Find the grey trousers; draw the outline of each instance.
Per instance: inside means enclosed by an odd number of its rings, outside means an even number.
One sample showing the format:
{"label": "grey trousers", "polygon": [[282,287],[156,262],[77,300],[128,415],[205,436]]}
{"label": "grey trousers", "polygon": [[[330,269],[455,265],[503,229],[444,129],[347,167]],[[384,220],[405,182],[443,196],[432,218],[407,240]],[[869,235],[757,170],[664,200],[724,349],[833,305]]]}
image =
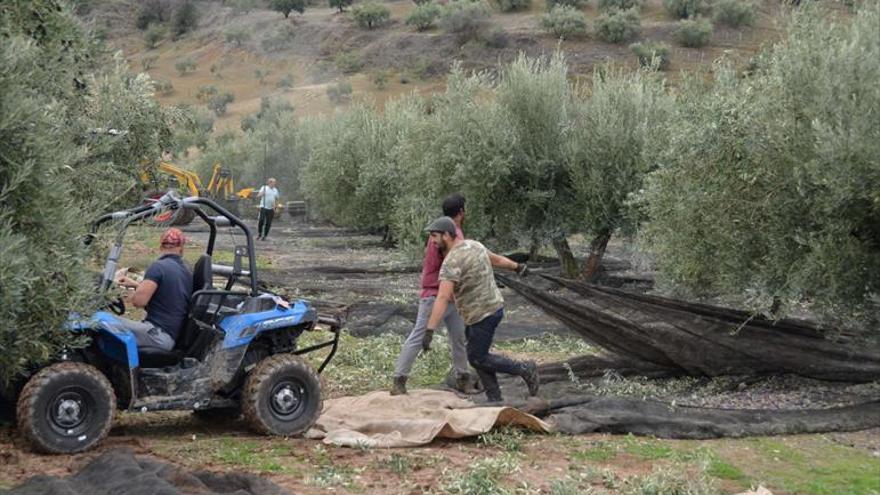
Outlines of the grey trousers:
{"label": "grey trousers", "polygon": [[[415,325],[402,346],[400,354],[396,363],[394,376],[408,376],[411,371],[413,364],[422,348],[422,342],[436,297],[420,298],[418,312]],[[447,329],[454,370],[459,374],[469,372],[464,330],[465,325],[453,303],[449,305],[444,315],[443,321]]]}
{"label": "grey trousers", "polygon": [[123,318],[118,318],[124,322],[126,328],[130,330],[135,336],[138,347],[156,347],[167,351],[173,349],[175,343],[171,336],[160,328],[151,323],[146,321],[140,322]]}

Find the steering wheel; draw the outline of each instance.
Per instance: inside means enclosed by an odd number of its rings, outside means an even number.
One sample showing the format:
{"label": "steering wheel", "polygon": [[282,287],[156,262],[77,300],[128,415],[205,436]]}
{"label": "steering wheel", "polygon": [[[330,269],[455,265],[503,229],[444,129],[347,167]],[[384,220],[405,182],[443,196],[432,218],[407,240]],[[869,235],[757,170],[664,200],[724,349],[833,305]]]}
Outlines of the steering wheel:
{"label": "steering wheel", "polygon": [[113,313],[120,316],[125,314],[126,309],[124,301],[122,297],[118,297],[113,301],[107,302],[107,308]]}

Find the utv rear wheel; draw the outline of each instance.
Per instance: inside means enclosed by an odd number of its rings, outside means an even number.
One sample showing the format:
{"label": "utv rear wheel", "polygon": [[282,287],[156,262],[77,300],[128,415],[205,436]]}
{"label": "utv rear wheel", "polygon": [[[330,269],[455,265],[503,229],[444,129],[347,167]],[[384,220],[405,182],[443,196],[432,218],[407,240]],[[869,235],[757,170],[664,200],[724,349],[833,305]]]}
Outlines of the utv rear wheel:
{"label": "utv rear wheel", "polygon": [[106,437],[111,426],[116,406],[116,398],[110,383],[104,375],[94,367],[85,363],[66,362],[54,364],[40,371],[29,380],[21,392],[17,406],[17,417],[18,429],[38,451],[51,454],[68,454],[84,451],[93,447]]}
{"label": "utv rear wheel", "polygon": [[285,436],[301,435],[315,423],[322,409],[322,395],[319,377],[311,367],[296,356],[289,354],[282,354],[263,359],[247,377],[242,397],[243,411],[245,419],[251,428],[261,433]]}

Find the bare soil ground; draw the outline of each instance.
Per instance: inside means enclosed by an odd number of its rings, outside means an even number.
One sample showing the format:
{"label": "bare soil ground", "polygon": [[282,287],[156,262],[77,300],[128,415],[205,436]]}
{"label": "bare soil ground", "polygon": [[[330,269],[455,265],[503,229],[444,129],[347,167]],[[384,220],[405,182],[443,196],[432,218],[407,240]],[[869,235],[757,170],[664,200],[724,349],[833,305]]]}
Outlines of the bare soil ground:
{"label": "bare soil ground", "polygon": [[[328,85],[347,79],[354,89],[352,101],[371,101],[382,107],[387,100],[413,91],[426,95],[443,90],[445,77],[455,60],[468,70],[493,70],[523,53],[531,56],[548,55],[560,48],[566,55],[573,77],[589,77],[595,66],[608,63],[633,68],[638,64],[627,43],[613,44],[600,41],[592,34],[580,39],[560,41],[539,28],[539,17],[547,10],[544,0],[536,0],[530,10],[512,13],[493,12],[483,36],[467,40],[437,27],[418,33],[404,23],[405,17],[416,5],[409,0],[391,0],[383,3],[392,13],[389,24],[369,31],[358,27],[347,12],[341,14],[323,4],[307,6],[305,14],[284,19],[279,13],[260,8],[243,14],[213,2],[202,2],[199,28],[179,41],[165,40],[154,50],[144,49],[143,34],[133,28],[132,14],[121,8],[96,21],[110,31],[113,45],[121,49],[134,68],[140,69],[143,58],[157,57],[152,67],[147,70],[155,79],[171,81],[175,92],[158,98],[164,103],[197,105],[196,94],[200,86],[212,85],[236,95],[226,114],[217,119],[216,130],[237,130],[241,119],[258,110],[263,95],[286,100],[294,105],[299,116],[328,115],[338,107],[325,94]],[[710,44],[703,48],[682,48],[673,41],[676,21],[664,11],[661,0],[645,0],[641,10],[641,32],[634,41],[664,41],[671,47],[670,67],[665,75],[673,85],[686,73],[711,71],[711,64],[720,57],[740,65],[779,36],[781,3],[775,0],[759,0],[755,26],[736,29],[716,25]],[[262,42],[287,25],[295,35],[274,48],[267,49]],[[248,31],[250,38],[239,45],[228,43],[224,34],[232,29]],[[173,66],[187,57],[198,63],[195,71],[180,76]],[[345,74],[336,61],[344,53],[361,66]],[[582,8],[591,27],[600,14],[593,2]],[[294,86],[286,89],[277,87],[277,81],[292,74]],[[388,75],[386,84],[376,85],[374,76],[381,71]],[[261,83],[255,76],[256,68],[270,73]],[[485,33],[491,33],[495,40],[488,44]],[[212,65],[221,69],[212,74]]]}
{"label": "bare soil ground", "polygon": [[[101,453],[120,446],[188,468],[258,473],[295,493],[519,493],[645,493],[651,486],[684,487],[695,493],[736,493],[761,483],[777,494],[880,494],[880,430],[851,433],[695,441],[679,441],[611,435],[533,435],[514,430],[502,430],[474,439],[438,442],[416,449],[343,449],[308,440],[261,437],[249,432],[239,420],[208,424],[185,412],[140,414],[120,413],[107,441],[94,451],[72,456],[43,456],[32,453],[9,426],[0,426],[0,489],[16,485],[37,474],[65,476],[78,470]],[[417,294],[419,256],[383,248],[379,237],[330,227],[306,224],[282,215],[266,242],[258,242],[258,264],[264,268],[261,278],[283,294],[353,305],[353,321],[374,316],[357,308],[376,304],[414,308]],[[659,397],[687,402],[738,407],[787,407],[822,406],[878,396],[876,383],[853,389],[826,383],[791,384],[789,376],[742,386],[734,378],[726,382],[623,380],[612,376],[585,383],[561,382],[546,388],[546,393],[563,390]],[[349,337],[325,375],[329,396],[388,386],[386,372],[400,343],[381,336],[408,331],[411,323],[406,316],[394,316],[357,339]],[[509,312],[500,334],[504,351],[545,361],[565,358],[567,354],[589,352],[589,346],[569,337],[568,331],[504,289]],[[143,232],[132,242],[124,262],[140,267],[154,258],[153,232]],[[195,243],[188,256],[196,255],[205,233],[188,232]],[[220,248],[243,241],[225,236],[220,238]],[[611,254],[623,263],[626,254],[614,245]],[[352,375],[376,375],[372,381],[357,381]],[[505,387],[509,395],[520,385],[507,382]],[[372,273],[339,273],[341,268]]]}

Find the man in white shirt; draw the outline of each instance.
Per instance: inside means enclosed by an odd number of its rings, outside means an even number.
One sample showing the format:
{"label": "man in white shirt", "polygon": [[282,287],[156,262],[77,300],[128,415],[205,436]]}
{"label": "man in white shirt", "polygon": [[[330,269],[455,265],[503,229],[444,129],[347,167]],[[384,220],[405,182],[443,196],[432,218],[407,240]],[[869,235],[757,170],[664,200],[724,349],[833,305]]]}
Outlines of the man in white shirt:
{"label": "man in white shirt", "polygon": [[258,224],[258,240],[266,240],[275,214],[275,209],[278,204],[279,191],[275,188],[276,180],[273,178],[269,178],[266,185],[262,186],[257,195],[260,201],[260,210]]}

